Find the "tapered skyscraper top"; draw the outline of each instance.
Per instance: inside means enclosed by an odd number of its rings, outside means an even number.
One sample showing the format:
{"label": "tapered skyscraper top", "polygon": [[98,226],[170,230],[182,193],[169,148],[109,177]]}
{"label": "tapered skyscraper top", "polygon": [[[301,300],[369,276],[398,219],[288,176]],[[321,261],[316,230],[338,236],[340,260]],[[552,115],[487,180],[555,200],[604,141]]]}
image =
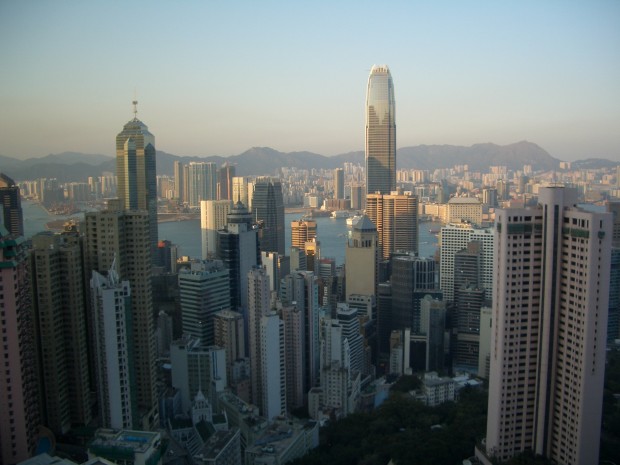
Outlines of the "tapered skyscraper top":
{"label": "tapered skyscraper top", "polygon": [[157,211],[156,159],[155,140],[145,124],[137,119],[137,101],[134,101],[134,118],[124,125],[122,132],[117,135],[116,143],[118,189],[118,196],[122,201],[124,210],[145,210],[149,213],[151,245],[153,249],[157,247],[158,238]]}
{"label": "tapered skyscraper top", "polygon": [[396,136],[394,86],[388,65],[374,65],[371,70],[368,82],[366,100],[366,143],[365,147],[366,165],[366,175],[367,193],[376,193],[389,194],[396,188]]}

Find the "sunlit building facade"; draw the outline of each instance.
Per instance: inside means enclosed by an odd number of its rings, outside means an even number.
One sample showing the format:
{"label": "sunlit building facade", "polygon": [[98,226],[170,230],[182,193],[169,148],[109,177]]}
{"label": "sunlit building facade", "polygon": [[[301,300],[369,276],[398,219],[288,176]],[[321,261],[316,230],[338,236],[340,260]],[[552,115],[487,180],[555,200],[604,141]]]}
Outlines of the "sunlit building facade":
{"label": "sunlit building facade", "polygon": [[396,136],[394,86],[388,65],[374,65],[371,70],[367,85],[366,106],[366,138],[365,145],[367,194],[381,193],[388,194],[396,188]]}

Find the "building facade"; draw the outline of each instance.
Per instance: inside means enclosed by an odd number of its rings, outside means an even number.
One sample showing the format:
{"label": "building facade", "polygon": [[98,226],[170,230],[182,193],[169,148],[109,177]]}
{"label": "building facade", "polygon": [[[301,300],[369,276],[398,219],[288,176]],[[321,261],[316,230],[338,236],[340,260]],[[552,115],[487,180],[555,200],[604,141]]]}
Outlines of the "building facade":
{"label": "building facade", "polygon": [[366,194],[388,194],[396,189],[396,135],[394,86],[388,65],[374,65],[371,69],[367,84],[366,105],[366,141],[365,148],[366,170]]}
{"label": "building facade", "polygon": [[577,190],[560,187],[546,187],[539,190],[539,204],[537,208],[499,210],[496,217],[496,255],[495,270],[498,277],[494,290],[490,360],[489,405],[485,446],[476,453],[488,464],[491,457],[504,461],[527,448],[560,464],[584,465],[598,463],[605,360],[605,341],[608,305],[612,219],[610,213],[596,213],[577,208]]}

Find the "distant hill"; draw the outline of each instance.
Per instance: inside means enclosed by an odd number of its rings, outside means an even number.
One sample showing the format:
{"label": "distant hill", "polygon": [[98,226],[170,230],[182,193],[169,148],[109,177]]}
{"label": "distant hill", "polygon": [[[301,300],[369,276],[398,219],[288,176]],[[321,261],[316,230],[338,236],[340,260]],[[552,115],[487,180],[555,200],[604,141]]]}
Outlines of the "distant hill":
{"label": "distant hill", "polygon": [[571,169],[595,169],[612,168],[620,165],[620,162],[616,162],[605,159],[595,158],[591,158],[589,159],[576,161],[571,163]]}
{"label": "distant hill", "polygon": [[[399,148],[397,152],[397,168],[402,169],[416,169],[431,170],[467,164],[472,171],[482,171],[493,165],[503,165],[512,170],[522,169],[524,164],[530,164],[536,172],[557,169],[560,161],[534,143],[523,141],[503,146],[490,143],[476,144],[468,147],[448,145],[423,145]],[[276,175],[281,167],[308,169],[331,169],[342,166],[346,162],[364,164],[364,151],[355,151],[328,157],[308,151],[284,153],[268,147],[254,147],[238,155],[227,157],[216,156],[206,157],[195,157],[179,156],[161,151],[157,151],[157,172],[161,175],[172,175],[175,160],[186,164],[192,161],[210,161],[221,165],[225,162],[236,165],[236,174],[241,176],[250,175]],[[0,155],[0,170],[16,180],[36,179],[40,177],[57,178],[62,182],[75,181],[84,181],[90,176],[99,176],[105,171],[116,172],[115,159],[106,155],[65,152],[60,154],[51,154],[41,158],[32,158],[21,160]],[[594,159],[574,162],[573,167],[611,167],[619,164],[608,160]]]}

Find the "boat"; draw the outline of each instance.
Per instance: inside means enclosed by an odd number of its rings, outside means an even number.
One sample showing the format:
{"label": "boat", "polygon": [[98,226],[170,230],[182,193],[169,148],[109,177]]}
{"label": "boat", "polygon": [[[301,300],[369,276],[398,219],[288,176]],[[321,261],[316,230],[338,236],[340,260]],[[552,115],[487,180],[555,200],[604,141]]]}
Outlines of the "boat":
{"label": "boat", "polygon": [[349,217],[346,219],[346,223],[348,227],[352,227],[363,217],[360,215],[354,215],[356,216]]}
{"label": "boat", "polygon": [[340,218],[348,218],[349,216],[349,212],[344,210],[335,210],[337,211],[332,211],[331,216],[331,218],[339,219]]}
{"label": "boat", "polygon": [[429,233],[435,235],[440,233],[441,229],[442,228],[430,228],[429,231]]}

